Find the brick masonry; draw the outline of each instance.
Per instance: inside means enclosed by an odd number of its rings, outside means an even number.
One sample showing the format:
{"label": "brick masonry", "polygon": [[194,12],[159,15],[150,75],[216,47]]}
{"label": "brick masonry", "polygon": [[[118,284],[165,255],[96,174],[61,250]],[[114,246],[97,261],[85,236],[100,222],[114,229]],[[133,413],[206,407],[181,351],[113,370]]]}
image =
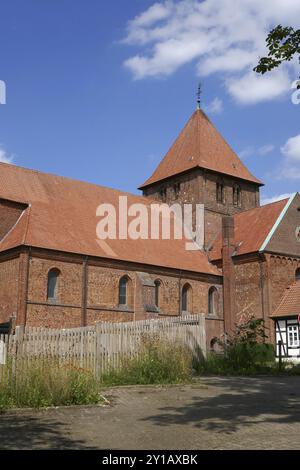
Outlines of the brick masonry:
{"label": "brick masonry", "polygon": [[0,300],[1,298],[0,307],[0,323],[9,320],[10,317],[17,314],[18,288],[19,261],[18,256],[15,258],[5,260],[0,263]]}
{"label": "brick masonry", "polygon": [[[259,206],[259,189],[258,185],[231,177],[200,169],[194,169],[192,171],[171,177],[164,181],[151,185],[143,190],[144,196],[149,197],[155,200],[172,204],[176,202],[183,204],[187,203],[192,204],[204,204],[205,208],[205,245],[209,246],[221,230],[222,220],[223,216],[230,215]],[[235,185],[239,185],[241,192],[241,200],[239,206],[233,205],[233,189]],[[223,202],[217,202],[216,197],[216,191],[217,183],[223,184]],[[193,212],[195,214],[195,206]]]}
{"label": "brick masonry", "polygon": [[[146,268],[141,272],[141,266],[130,269],[126,269],[119,267],[105,266],[105,261],[100,267],[93,260],[89,260],[87,269],[86,316],[86,324],[90,325],[100,321],[130,321],[136,319],[155,318],[159,316],[176,316],[181,314],[181,293],[183,286],[189,285],[189,313],[203,313],[208,315],[208,292],[210,287],[215,286],[218,292],[218,303],[215,317],[208,317],[211,325],[215,322],[219,331],[222,320],[222,284],[221,277],[207,276],[183,275],[174,270],[167,274],[161,270],[156,273],[153,266],[150,272]],[[38,256],[31,252],[29,261],[27,298],[25,319],[26,324],[32,326],[41,326],[55,328],[65,328],[82,326],[83,289],[83,260],[73,259],[69,256],[62,262],[63,256],[53,253],[45,252],[45,256]],[[47,301],[47,292],[48,272],[54,268],[60,271],[57,287],[57,298],[55,303]],[[126,307],[118,304],[119,281],[124,276],[128,277],[128,301]],[[159,309],[154,308],[155,281],[159,281]],[[19,299],[26,293],[25,285],[19,294]],[[14,312],[8,308],[5,320]],[[23,315],[16,320],[18,324],[23,323]],[[4,263],[0,263],[0,270],[4,268]],[[20,271],[16,271],[17,279]],[[15,279],[12,271],[11,279]],[[18,301],[23,305],[22,300]]]}

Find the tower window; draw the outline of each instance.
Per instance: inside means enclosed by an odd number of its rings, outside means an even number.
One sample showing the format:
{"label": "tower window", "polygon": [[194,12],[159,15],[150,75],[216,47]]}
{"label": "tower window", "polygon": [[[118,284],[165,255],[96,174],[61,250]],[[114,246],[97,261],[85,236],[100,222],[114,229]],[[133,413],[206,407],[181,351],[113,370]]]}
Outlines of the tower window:
{"label": "tower window", "polygon": [[295,274],[295,279],[298,281],[300,281],[300,268],[297,268]]}
{"label": "tower window", "polygon": [[241,189],[239,185],[234,185],[233,188],[233,205],[236,206],[241,206]]}
{"label": "tower window", "polygon": [[217,182],[216,185],[216,199],[218,203],[224,203],[224,184],[221,182]]}
{"label": "tower window", "polygon": [[175,196],[177,197],[179,195],[181,187],[180,183],[175,183],[173,187]]}
{"label": "tower window", "polygon": [[167,191],[166,188],[162,188],[160,191],[160,196],[162,200],[165,200],[167,195]]}

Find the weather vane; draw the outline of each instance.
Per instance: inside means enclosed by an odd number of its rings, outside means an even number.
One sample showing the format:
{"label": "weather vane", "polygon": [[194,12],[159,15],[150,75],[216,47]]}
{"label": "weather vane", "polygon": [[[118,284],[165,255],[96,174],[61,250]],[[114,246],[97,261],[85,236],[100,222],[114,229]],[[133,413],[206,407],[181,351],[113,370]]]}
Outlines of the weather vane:
{"label": "weather vane", "polygon": [[197,109],[200,109],[201,98],[202,88],[200,81],[199,83],[197,93]]}

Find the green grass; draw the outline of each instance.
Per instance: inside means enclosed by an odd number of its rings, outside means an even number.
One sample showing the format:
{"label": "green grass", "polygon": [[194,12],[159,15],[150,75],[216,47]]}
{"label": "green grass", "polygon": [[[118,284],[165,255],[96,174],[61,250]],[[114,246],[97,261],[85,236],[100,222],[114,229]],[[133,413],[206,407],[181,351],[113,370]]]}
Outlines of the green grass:
{"label": "green grass", "polygon": [[281,370],[275,360],[273,346],[262,343],[251,343],[243,342],[230,345],[222,356],[212,353],[203,358],[200,351],[193,355],[189,349],[179,342],[171,343],[154,336],[145,336],[142,342],[140,354],[134,358],[123,360],[119,368],[111,369],[104,373],[98,381],[89,370],[73,366],[60,364],[56,361],[43,361],[38,359],[27,364],[20,361],[13,363],[9,360],[6,366],[0,366],[5,368],[5,372],[0,381],[0,411],[12,408],[34,407],[35,408],[68,405],[79,405],[96,404],[102,401],[100,393],[101,388],[122,385],[174,384],[189,383],[196,377],[210,374],[217,375],[248,375],[267,374],[272,375],[283,374],[295,375],[300,373],[300,368],[284,362]]}
{"label": "green grass", "polygon": [[112,369],[102,375],[101,382],[104,386],[126,385],[135,384],[176,384],[190,381],[192,376],[192,353],[180,343],[171,343],[152,337],[154,338],[145,338],[141,354],[137,357],[123,360],[120,369]]}
{"label": "green grass", "polygon": [[5,368],[6,375],[0,380],[0,411],[11,408],[32,407],[36,408],[45,407],[67,405],[78,405],[95,404],[100,401],[99,384],[91,372],[83,369],[65,365],[60,365],[55,361],[45,361],[35,360],[25,367],[20,362],[15,366],[9,361]]}

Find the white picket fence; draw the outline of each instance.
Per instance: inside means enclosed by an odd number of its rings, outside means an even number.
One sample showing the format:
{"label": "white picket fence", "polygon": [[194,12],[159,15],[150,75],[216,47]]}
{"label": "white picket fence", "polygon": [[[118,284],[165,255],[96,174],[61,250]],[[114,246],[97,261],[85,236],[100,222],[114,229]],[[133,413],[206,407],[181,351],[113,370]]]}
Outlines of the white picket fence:
{"label": "white picket fence", "polygon": [[92,371],[98,376],[110,367],[118,367],[124,357],[133,357],[139,354],[142,348],[143,339],[156,337],[171,342],[179,342],[187,347],[195,354],[206,354],[205,319],[204,315],[187,315],[187,316],[123,323],[99,323],[93,326],[71,329],[53,329],[28,327],[24,329],[18,326],[15,335],[0,335],[0,380],[5,368],[4,364],[9,358],[13,361],[20,361],[26,365],[33,359],[54,359],[81,367]]}

